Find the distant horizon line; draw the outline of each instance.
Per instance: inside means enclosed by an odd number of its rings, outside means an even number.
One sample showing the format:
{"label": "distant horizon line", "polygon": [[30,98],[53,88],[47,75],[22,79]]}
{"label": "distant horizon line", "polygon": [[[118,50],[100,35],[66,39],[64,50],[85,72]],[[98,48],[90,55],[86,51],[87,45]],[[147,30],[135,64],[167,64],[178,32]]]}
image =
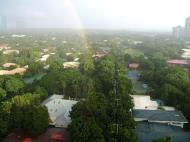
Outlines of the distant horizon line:
{"label": "distant horizon line", "polygon": [[110,29],[106,28],[83,28],[85,29],[81,28],[72,28],[56,27],[49,27],[45,28],[39,27],[33,27],[29,28],[25,27],[26,28],[9,28],[5,30],[0,30],[0,32],[5,32],[18,31],[23,32],[21,31],[34,30],[63,30],[67,31],[65,30],[70,31],[83,31],[81,30],[86,31],[116,31],[123,32],[121,31],[126,32],[144,32],[153,33],[151,32],[158,33],[171,33],[172,31],[172,27],[171,30],[167,29],[168,30],[164,29],[142,29],[138,28],[140,29],[135,29],[131,28],[129,29],[109,28]]}

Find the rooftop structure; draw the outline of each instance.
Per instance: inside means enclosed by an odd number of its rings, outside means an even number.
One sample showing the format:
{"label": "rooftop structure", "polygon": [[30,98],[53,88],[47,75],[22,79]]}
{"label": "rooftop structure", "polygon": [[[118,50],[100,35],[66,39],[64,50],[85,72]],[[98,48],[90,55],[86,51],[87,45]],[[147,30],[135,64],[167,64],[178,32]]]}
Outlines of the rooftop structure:
{"label": "rooftop structure", "polygon": [[3,64],[3,67],[8,68],[12,66],[16,66],[18,64],[14,63],[7,63]]}
{"label": "rooftop structure", "polygon": [[43,49],[41,50],[45,53],[49,51],[49,49],[45,48],[47,49]]}
{"label": "rooftop structure", "polygon": [[184,59],[189,59],[190,57],[190,49],[182,49],[184,52],[181,57],[186,58]]}
{"label": "rooftop structure", "polygon": [[68,124],[72,121],[71,120],[69,116],[70,111],[72,110],[72,106],[76,104],[77,102],[78,101],[69,100],[65,100],[62,95],[54,95],[44,101],[42,104],[43,105],[45,105],[47,107],[51,122],[50,123],[50,124],[55,126],[56,127],[62,127],[67,128]]}
{"label": "rooftop structure", "polygon": [[130,65],[129,63],[129,68],[133,69],[137,69],[139,66],[139,64],[135,63],[131,63]]}
{"label": "rooftop structure", "polygon": [[80,64],[80,62],[64,62],[63,64],[64,68],[78,68]]}
{"label": "rooftop structure", "polygon": [[48,54],[44,55],[40,58],[41,63],[42,62],[44,62],[51,56]]}
{"label": "rooftop structure", "polygon": [[100,58],[105,56],[107,54],[104,52],[97,52],[93,55],[91,56],[94,58]]}
{"label": "rooftop structure", "polygon": [[27,69],[30,67],[27,65],[25,65],[24,68]]}
{"label": "rooftop structure", "polygon": [[185,131],[179,127],[157,123],[156,123],[138,122],[138,124],[136,128],[136,130],[138,137],[138,142],[152,142],[156,139],[161,138],[168,136],[170,136],[172,138],[172,142],[189,142],[190,138],[190,132]]}
{"label": "rooftop structure", "polygon": [[78,59],[80,58],[75,58],[74,60],[75,62],[80,60]]}
{"label": "rooftop structure", "polygon": [[25,132],[21,130],[16,130],[14,131],[1,141],[4,142],[22,142],[24,141],[31,142],[29,141],[34,142],[70,142],[70,134],[68,130],[64,128],[48,128],[46,131],[39,135],[34,137],[30,136],[27,134],[25,134]]}
{"label": "rooftop structure", "polygon": [[183,128],[183,125],[186,123],[188,123],[187,119],[184,116],[180,111],[172,111],[156,110],[152,110],[138,109],[140,110],[137,109],[133,110],[133,113],[135,121],[139,122],[140,121],[147,121],[153,123],[159,123],[171,125],[175,126],[179,126],[179,127]]}
{"label": "rooftop structure", "polygon": [[144,43],[141,41],[133,41],[133,43],[136,45]]}
{"label": "rooftop structure", "polygon": [[0,70],[0,75],[11,75],[20,74],[24,74],[25,71],[26,73],[26,68],[16,68],[12,70]]}
{"label": "rooftop structure", "polygon": [[0,51],[9,49],[11,48],[7,45],[9,44],[0,44]]}
{"label": "rooftop structure", "polygon": [[52,37],[53,42],[55,39],[56,41],[56,37]]}
{"label": "rooftop structure", "polygon": [[51,101],[55,99],[63,99],[64,96],[63,95],[59,95],[55,94],[51,96],[42,102],[42,105],[44,105]]}
{"label": "rooftop structure", "polygon": [[68,42],[64,40],[64,41],[61,42],[65,44]]}
{"label": "rooftop structure", "polygon": [[132,98],[134,103],[134,108],[132,109],[140,109],[153,110],[157,110],[158,106],[158,103],[156,101],[152,101],[150,98],[150,96],[142,95],[131,95]]}
{"label": "rooftop structure", "polygon": [[42,68],[46,70],[49,69],[50,65],[48,65],[50,64],[46,65]]}
{"label": "rooftop structure", "polygon": [[72,53],[66,53],[66,56],[72,55]]}
{"label": "rooftop structure", "polygon": [[100,48],[102,53],[108,53],[111,49],[111,48],[107,46],[102,46],[104,47],[98,47]]}
{"label": "rooftop structure", "polygon": [[14,53],[19,54],[19,50],[7,50],[3,51],[3,54],[7,54],[5,55],[10,54]]}
{"label": "rooftop structure", "polygon": [[175,65],[188,65],[190,63],[186,60],[184,60],[172,59],[173,60],[168,60],[167,63]]}
{"label": "rooftop structure", "polygon": [[175,108],[170,106],[161,106],[161,108],[162,108],[166,111],[175,111]]}
{"label": "rooftop structure", "polygon": [[25,35],[21,35],[13,34],[12,37],[15,38],[21,38],[27,36]]}

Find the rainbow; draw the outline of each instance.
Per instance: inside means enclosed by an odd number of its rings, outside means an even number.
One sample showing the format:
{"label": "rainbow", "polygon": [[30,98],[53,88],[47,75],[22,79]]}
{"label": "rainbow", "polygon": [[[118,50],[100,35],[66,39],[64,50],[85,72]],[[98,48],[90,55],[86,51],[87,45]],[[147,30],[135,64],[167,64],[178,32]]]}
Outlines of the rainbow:
{"label": "rainbow", "polygon": [[75,6],[73,1],[71,0],[66,0],[66,3],[69,8],[71,13],[74,18],[74,20],[79,28],[82,40],[82,42],[85,48],[89,48],[88,38],[85,30],[81,20],[80,15],[79,15],[77,10]]}

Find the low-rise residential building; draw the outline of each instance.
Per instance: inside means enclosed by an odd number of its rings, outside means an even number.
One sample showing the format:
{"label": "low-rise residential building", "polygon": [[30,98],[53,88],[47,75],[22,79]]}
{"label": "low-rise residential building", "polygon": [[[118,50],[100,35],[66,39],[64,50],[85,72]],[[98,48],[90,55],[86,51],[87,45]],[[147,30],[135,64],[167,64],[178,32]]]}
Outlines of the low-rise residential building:
{"label": "low-rise residential building", "polygon": [[134,119],[137,122],[143,122],[152,123],[165,124],[169,125],[176,126],[183,128],[184,124],[188,123],[187,119],[185,117],[182,113],[181,111],[175,110],[175,108],[174,107],[164,106],[160,106],[160,104],[156,101],[150,99],[150,96],[142,95],[131,95],[134,105],[132,112]]}
{"label": "low-rise residential building", "polygon": [[49,51],[49,49],[45,48],[46,49],[42,49],[43,53],[45,53]]}
{"label": "low-rise residential building", "polygon": [[7,55],[10,54],[14,53],[19,54],[19,50],[7,50],[3,51],[3,54]]}
{"label": "low-rise residential building", "polygon": [[46,70],[50,68],[50,67],[49,63],[48,65],[46,65],[42,68]]}
{"label": "low-rise residential building", "polygon": [[184,124],[189,122],[187,120],[184,116],[181,111],[173,111],[157,110],[147,110],[143,109],[139,110],[135,109],[137,110],[133,110],[133,114],[135,121],[139,122],[143,122],[146,121],[150,123],[158,123],[170,125],[174,126],[178,126],[182,128],[183,128]]}
{"label": "low-rise residential building", "polygon": [[25,35],[21,35],[13,34],[12,37],[15,38],[22,38],[27,36]]}
{"label": "low-rise residential building", "polygon": [[138,122],[138,124],[136,128],[136,132],[138,136],[138,142],[151,142],[155,141],[155,139],[163,138],[168,136],[171,137],[172,140],[170,141],[175,142],[189,142],[190,138],[190,132],[186,131],[185,131],[179,127],[174,127],[176,126],[169,125],[158,123],[152,123],[142,122]]}
{"label": "low-rise residential building", "polygon": [[141,41],[133,41],[133,43],[136,45],[144,43]]}
{"label": "low-rise residential building", "polygon": [[18,64],[14,63],[7,63],[3,64],[3,67],[8,68],[12,66],[16,66]]}
{"label": "low-rise residential building", "polygon": [[136,109],[134,110],[139,109],[153,110],[157,110],[159,105],[158,104],[157,102],[150,99],[150,96],[146,95],[131,95],[132,98],[134,103],[134,108],[132,109]]}
{"label": "low-rise residential building", "polygon": [[79,58],[75,58],[74,60],[75,62],[79,61]]}
{"label": "low-rise residential building", "polygon": [[186,59],[190,59],[190,49],[182,49],[184,53],[183,53],[181,57]]}
{"label": "low-rise residential building", "polygon": [[129,68],[133,69],[137,69],[139,66],[139,64],[137,63],[131,63],[130,65],[129,63]]}
{"label": "low-rise residential building", "polygon": [[96,59],[99,58],[103,57],[108,53],[102,52],[97,52],[93,55],[91,56]]}
{"label": "low-rise residential building", "polygon": [[11,48],[7,45],[9,44],[0,44],[0,51],[5,50],[7,50]]}
{"label": "low-rise residential building", "polygon": [[67,100],[63,99],[63,95],[52,95],[52,96],[45,100],[42,104],[43,105],[47,107],[50,119],[50,125],[52,125],[56,127],[61,127],[68,128],[66,127],[70,124],[71,120],[69,116],[70,112],[71,111],[73,106],[77,103],[77,101],[71,100]]}
{"label": "low-rise residential building", "polygon": [[20,75],[24,74],[25,71],[26,73],[26,68],[16,68],[12,70],[0,70],[0,75],[9,75],[22,74]]}
{"label": "low-rise residential building", "polygon": [[44,55],[40,58],[41,63],[42,62],[44,62],[51,56],[48,54]]}
{"label": "low-rise residential building", "polygon": [[72,55],[72,53],[66,53],[66,56]]}
{"label": "low-rise residential building", "polygon": [[189,64],[188,60],[184,60],[174,59],[170,59],[172,60],[168,60],[167,63],[170,65],[177,66],[175,65],[181,66],[188,65]]}
{"label": "low-rise residential building", "polygon": [[64,62],[63,64],[64,68],[79,68],[80,64],[80,62],[76,62],[75,61],[71,62]]}

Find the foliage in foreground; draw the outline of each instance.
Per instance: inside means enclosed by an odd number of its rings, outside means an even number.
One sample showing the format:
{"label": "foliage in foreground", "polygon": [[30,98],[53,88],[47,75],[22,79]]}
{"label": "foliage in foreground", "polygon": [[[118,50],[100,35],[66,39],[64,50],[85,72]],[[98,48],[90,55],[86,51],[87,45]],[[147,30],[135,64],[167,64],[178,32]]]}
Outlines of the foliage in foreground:
{"label": "foliage in foreground", "polygon": [[[134,131],[135,123],[130,112],[130,110],[133,106],[130,96],[128,95],[131,90],[131,82],[127,79],[125,70],[124,70],[122,64],[118,65],[118,69],[120,70],[118,74],[115,73],[115,62],[116,60],[113,55],[109,55],[97,62],[96,64],[95,84],[96,92],[89,93],[85,100],[78,103],[74,106],[70,115],[72,120],[71,125],[70,123],[69,129],[71,133],[72,142],[112,142],[116,139],[121,142],[137,142],[137,137]],[[119,97],[118,106],[114,93],[115,86],[114,85],[114,80],[117,80],[118,84],[118,99]],[[118,134],[117,131],[117,122],[118,124]]]}

